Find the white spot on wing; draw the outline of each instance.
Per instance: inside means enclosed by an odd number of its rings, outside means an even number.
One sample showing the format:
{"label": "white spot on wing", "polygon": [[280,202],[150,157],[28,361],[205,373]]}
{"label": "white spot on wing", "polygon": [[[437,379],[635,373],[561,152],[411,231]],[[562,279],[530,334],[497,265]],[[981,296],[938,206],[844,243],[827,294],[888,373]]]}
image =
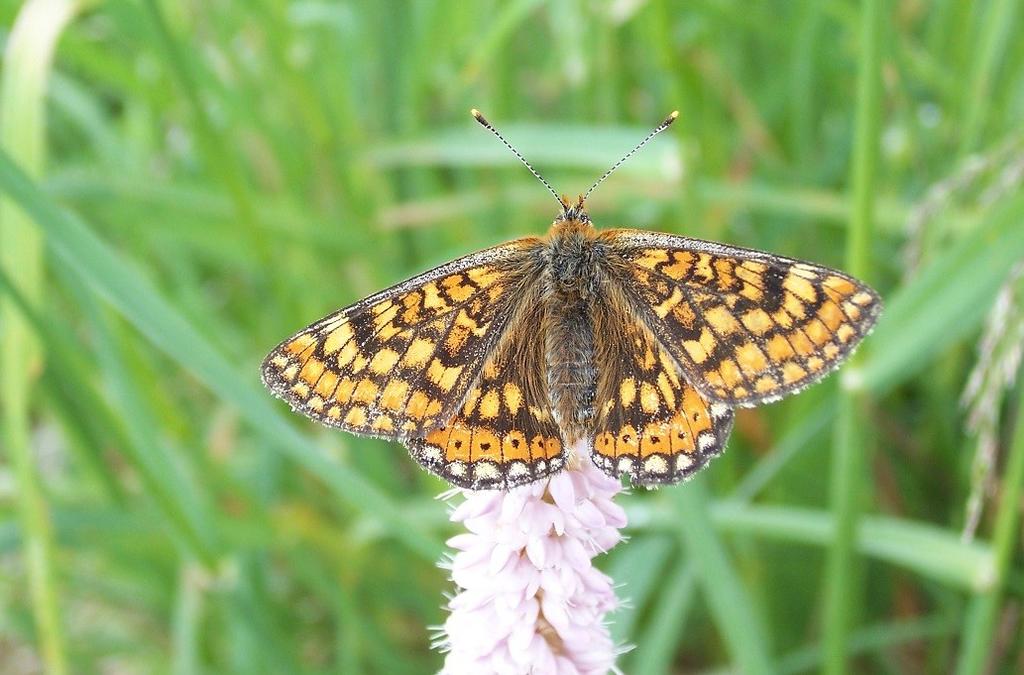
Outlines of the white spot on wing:
{"label": "white spot on wing", "polygon": [[486,461],[478,461],[474,467],[474,478],[477,480],[493,480],[501,476],[497,467],[493,463]]}
{"label": "white spot on wing", "polygon": [[650,455],[644,462],[644,471],[653,474],[665,474],[668,470],[668,464],[665,458],[659,455]]}
{"label": "white spot on wing", "polygon": [[693,461],[692,457],[686,454],[679,454],[676,459],[676,471],[685,471],[693,465]]}

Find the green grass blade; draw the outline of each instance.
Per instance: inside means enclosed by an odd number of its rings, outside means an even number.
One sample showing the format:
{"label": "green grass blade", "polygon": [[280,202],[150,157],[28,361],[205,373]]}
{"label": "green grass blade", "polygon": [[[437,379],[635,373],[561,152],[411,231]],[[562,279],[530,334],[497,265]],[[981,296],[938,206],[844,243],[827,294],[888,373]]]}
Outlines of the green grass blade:
{"label": "green grass blade", "polygon": [[679,636],[684,634],[686,618],[694,598],[697,584],[693,564],[685,560],[679,560],[662,580],[661,591],[643,633],[637,640],[639,647],[632,656],[628,672],[638,675],[657,675],[668,673],[679,643]]}
{"label": "green grass blade", "polygon": [[810,412],[804,415],[800,423],[796,425],[784,436],[779,439],[769,453],[748,471],[732,493],[730,498],[742,502],[751,501],[799,451],[805,448],[818,433],[825,429],[836,413],[836,405],[833,397],[828,397]]}
{"label": "green grass blade", "polygon": [[[512,121],[502,125],[498,119],[489,118],[492,123],[498,125],[503,135],[536,167],[579,168],[603,172],[651,130],[645,127],[617,127],[562,124],[530,124]],[[467,114],[464,127],[435,133],[428,139],[382,144],[368,153],[367,158],[372,164],[385,168],[401,166],[483,166],[522,167],[512,154]],[[637,175],[654,175],[677,180],[681,174],[679,140],[663,133],[622,167],[622,172]]]}
{"label": "green grass blade", "polygon": [[672,491],[672,496],[676,509],[679,529],[689,561],[693,563],[702,593],[733,661],[739,671],[749,675],[755,675],[774,672],[767,645],[766,634],[757,614],[757,609],[745,590],[743,582],[736,572],[720,539],[714,530],[707,505],[707,493],[701,476],[685,484],[685,488]]}
{"label": "green grass blade", "polygon": [[511,35],[536,8],[542,4],[542,0],[514,0],[502,5],[500,10],[490,23],[485,33],[477,38],[474,42],[474,50],[467,59],[461,77],[464,84],[470,83],[478,78],[496,52],[510,39]]}
{"label": "green grass blade", "polygon": [[816,44],[821,38],[824,11],[821,3],[803,3],[792,6],[798,14],[791,66],[792,73],[790,79],[791,92],[790,99],[792,142],[795,158],[804,167],[803,172],[809,175],[809,168],[812,164],[812,135],[814,128],[815,99],[820,90],[815,85],[816,70],[820,67],[815,58]]}
{"label": "green grass blade", "polygon": [[962,156],[974,151],[983,132],[987,114],[990,110],[995,80],[995,72],[1011,35],[1015,33],[1014,26],[1019,29],[1019,23],[1015,23],[1015,16],[1018,12],[1019,0],[992,0],[984,5],[984,17],[973,54],[968,84],[963,100],[966,105],[963,121],[960,150]]}
{"label": "green grass blade", "polygon": [[204,156],[220,179],[228,188],[236,207],[239,220],[250,223],[258,221],[256,212],[252,207],[246,182],[235,159],[233,149],[225,140],[225,135],[215,128],[203,103],[197,82],[192,70],[191,56],[176,41],[156,0],[146,0],[144,4],[148,10],[159,42],[178,82],[191,106]]}
{"label": "green grass blade", "polygon": [[[23,550],[42,660],[48,672],[60,675],[68,670],[54,563],[53,543],[46,496],[35,466],[36,459],[30,438],[29,399],[35,375],[41,367],[41,352],[29,326],[7,298],[0,297],[0,398],[4,443],[16,476],[18,508],[25,537]],[[44,100],[56,45],[64,29],[80,7],[74,0],[47,3],[39,0],[26,2],[20,9],[4,53],[3,78],[0,87],[0,148],[18,159],[35,176],[42,174],[46,158],[46,136]],[[18,285],[19,290],[32,304],[40,304],[43,285],[43,240],[37,229],[15,203],[3,199],[0,203],[0,266]]]}
{"label": "green grass blade", "polygon": [[312,473],[325,481],[342,501],[384,523],[387,531],[425,558],[434,560],[441,551],[440,543],[406,527],[398,506],[359,475],[328,459],[287,423],[259,384],[258,373],[254,365],[250,378],[243,376],[145,279],[103,242],[80,220],[55,206],[4,153],[0,153],[0,187],[33,218],[47,236],[47,242],[57,256],[89,281],[97,292],[104,297],[156,346],[182,365],[220,397],[236,406],[243,417],[267,439]]}
{"label": "green grass blade", "polygon": [[[512,123],[502,126],[502,132],[537,167],[600,173],[649,130],[641,127],[596,127],[568,124],[534,124]],[[799,185],[761,184],[755,181],[738,182],[703,176],[692,176],[693,197],[709,204],[767,217],[780,216],[847,225],[854,207],[841,193]],[[381,144],[366,155],[371,164],[385,168],[418,167],[516,167],[519,162],[502,146],[472,128],[442,131],[421,139]],[[678,160],[689,143],[683,136],[663,134],[616,172],[616,180],[602,185],[596,205],[603,207],[614,198],[639,192],[668,200],[686,188],[678,183],[687,177],[687,166]],[[432,223],[485,212],[494,204],[495,190],[463,191],[456,194],[409,201],[388,207],[380,220],[405,225]],[[877,217],[879,227],[886,235],[903,235],[909,207],[891,196],[878,196]],[[539,210],[551,203],[550,196],[534,181],[517,181],[501,190],[501,197],[527,208]],[[54,186],[72,195],[97,183],[92,177],[71,177],[66,188],[62,185]],[[968,214],[954,207],[949,215],[951,228],[959,232],[969,226]],[[149,189],[144,186],[126,186],[129,199]],[[680,227],[693,227],[688,221]]]}
{"label": "green grass blade", "polygon": [[979,675],[986,672],[990,650],[995,639],[994,634],[998,610],[1012,561],[1019,550],[1020,530],[1020,501],[1024,483],[1024,394],[1018,396],[1015,434],[1009,448],[1009,455],[1002,481],[1002,488],[993,538],[994,562],[992,573],[984,589],[972,599],[967,612],[960,655],[956,672],[960,675]]}
{"label": "green grass blade", "polygon": [[[60,373],[58,387],[62,396],[73,399],[81,415],[75,424],[98,423],[139,472],[144,484],[182,543],[208,564],[212,563],[216,554],[211,542],[213,538],[209,531],[215,521],[211,513],[196,509],[197,504],[188,500],[188,496],[194,493],[194,488],[184,484],[172,459],[163,452],[162,444],[155,439],[151,431],[134,419],[117,417],[94,387],[81,356],[65,337],[74,331],[51,318],[45,319],[32,310],[4,272],[0,271],[0,290],[5,291],[44,346],[52,370]],[[106,343],[101,349],[110,350],[114,345]],[[48,373],[46,383],[54,378]]]}
{"label": "green grass blade", "polygon": [[1021,223],[1024,218],[1024,196],[1016,196],[993,208],[983,221],[932,262],[888,301],[876,329],[868,339],[870,353],[843,373],[844,381],[851,387],[862,387],[878,394],[886,393],[899,383],[905,381],[925,368],[941,350],[957,343],[977,330],[1013,264],[1024,257],[1024,239],[1021,235]]}
{"label": "green grass blade", "polygon": [[[849,630],[858,615],[862,581],[857,570],[856,555],[856,538],[861,509],[868,493],[866,470],[867,438],[863,431],[865,401],[862,394],[845,393],[841,396],[830,470],[830,501],[836,524],[826,563],[823,628],[826,657],[824,671],[832,675],[843,675],[847,670],[847,643]],[[871,278],[870,252],[875,230],[874,221],[877,163],[881,125],[881,50],[885,20],[885,4],[880,0],[865,0],[861,4],[861,22],[858,45],[860,51],[853,156],[851,169],[852,209],[850,226],[847,232],[847,272],[863,279]]]}
{"label": "green grass blade", "polygon": [[[970,591],[978,591],[989,587],[994,573],[994,556],[990,546],[980,542],[963,542],[957,533],[932,525],[884,516],[864,516],[857,534],[856,547],[861,554],[907,569],[925,578],[936,580],[953,587]],[[734,501],[722,501],[712,505],[710,513],[713,525],[723,532],[823,546],[832,540],[835,530],[835,517],[828,511],[794,507],[744,505]],[[679,513],[667,508],[652,509],[632,500],[627,505],[627,512],[634,527],[659,532],[673,531],[678,528]]]}
{"label": "green grass blade", "polygon": [[190,564],[186,561],[181,564],[176,592],[176,601],[171,629],[171,636],[173,641],[171,671],[172,675],[196,675],[200,674],[198,647],[203,605],[202,578],[206,571],[198,566]]}
{"label": "green grass blade", "polygon": [[[887,622],[866,627],[852,632],[849,641],[850,650],[848,656],[891,648],[909,642],[916,642],[951,634],[955,628],[955,619],[947,615],[937,615],[918,620]],[[804,672],[817,672],[826,656],[821,646],[817,645],[799,650],[784,657],[778,661],[779,672],[787,675]]]}
{"label": "green grass blade", "polygon": [[179,450],[175,453],[166,441],[153,433],[158,426],[154,412],[132,378],[121,356],[125,338],[87,290],[83,292],[80,286],[82,280],[75,274],[66,284],[78,289],[72,293],[79,298],[78,305],[91,323],[96,333],[99,362],[107,375],[114,404],[121,414],[129,443],[124,449],[130,460],[137,469],[166,517],[192,555],[210,568],[222,552],[222,545],[216,532],[217,520],[216,513],[195,479],[196,467],[184,467],[188,463],[187,454]]}
{"label": "green grass blade", "polygon": [[624,605],[615,611],[611,631],[616,644],[627,645],[634,640],[634,628],[648,605],[655,601],[655,597],[661,587],[666,565],[676,548],[672,539],[663,535],[649,535],[629,540],[629,546],[620,546],[613,550],[606,571],[618,585],[617,593]]}

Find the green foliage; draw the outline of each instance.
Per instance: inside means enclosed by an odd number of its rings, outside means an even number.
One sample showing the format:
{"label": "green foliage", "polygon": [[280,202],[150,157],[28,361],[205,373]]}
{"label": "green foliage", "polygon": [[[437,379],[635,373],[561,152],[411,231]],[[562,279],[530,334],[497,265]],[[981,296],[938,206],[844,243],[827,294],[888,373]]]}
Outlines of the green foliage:
{"label": "green foliage", "polygon": [[[55,672],[258,673],[425,673],[442,663],[429,644],[449,584],[435,563],[451,530],[435,497],[446,487],[417,469],[399,446],[324,430],[292,414],[261,389],[257,364],[279,339],[340,306],[451,257],[516,236],[542,233],[556,210],[550,196],[467,112],[480,108],[558,189],[577,194],[674,108],[680,120],[594,193],[589,203],[596,224],[677,232],[858,269],[885,297],[887,311],[852,367],[792,400],[740,413],[728,451],[696,483],[626,496],[631,539],[601,561],[631,604],[613,617],[616,639],[636,646],[620,660],[628,674],[706,671],[949,673],[1014,672],[1022,658],[1017,613],[1023,586],[1017,505],[1024,476],[1024,429],[1008,413],[1002,449],[1009,457],[973,542],[960,541],[974,445],[965,433],[959,401],[982,323],[1012,266],[1024,258],[1024,198],[1012,168],[1024,164],[1018,128],[1024,111],[1024,43],[1010,36],[1024,11],[1015,0],[832,2],[494,0],[402,2],[108,0],[81,3],[57,43],[52,69],[5,57],[0,127],[0,340],[4,340],[0,472],[0,672],[39,660]],[[4,44],[11,47],[21,2],[0,2]],[[46,92],[45,117],[35,113],[25,87]],[[876,72],[878,86],[858,86],[858,70]],[[928,190],[939,204],[920,218]],[[44,147],[30,147],[41,121]]]}

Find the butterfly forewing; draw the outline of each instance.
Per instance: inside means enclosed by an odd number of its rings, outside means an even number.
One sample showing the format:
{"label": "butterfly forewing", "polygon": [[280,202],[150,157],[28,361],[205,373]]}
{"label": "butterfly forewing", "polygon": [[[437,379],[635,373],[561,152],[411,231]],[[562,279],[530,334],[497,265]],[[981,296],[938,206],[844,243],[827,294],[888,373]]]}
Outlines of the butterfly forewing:
{"label": "butterfly forewing", "polygon": [[614,301],[596,309],[596,335],[599,342],[604,335],[612,339],[599,345],[598,380],[595,402],[596,419],[593,443],[593,462],[612,476],[629,475],[633,483],[646,485],[678,482],[700,469],[708,460],[723,450],[733,422],[732,408],[724,404],[709,402],[685,379],[675,360],[640,320]]}
{"label": "butterfly forewing", "polygon": [[485,364],[459,411],[445,425],[409,441],[410,452],[418,462],[433,473],[458,486],[473,489],[508,488],[533,481],[562,468],[565,460],[559,427],[553,418],[546,389],[543,323],[543,306],[539,301],[539,288],[535,285],[525,290],[521,307],[501,344]]}
{"label": "butterfly forewing", "polygon": [[360,434],[396,439],[425,433],[454,416],[490,353],[499,342],[521,296],[521,287],[528,282],[524,262],[540,240],[522,239],[460,258],[367,298],[318,321],[278,345],[263,362],[262,373],[267,387],[298,411],[322,423]]}
{"label": "butterfly forewing", "polygon": [[873,325],[881,307],[879,298],[869,287],[840,272],[822,266],[754,251],[666,234],[629,230],[613,230],[601,233],[598,238],[608,243],[617,258],[616,271],[635,309],[682,368],[688,381],[708,399],[730,405],[751,406],[768,402],[809,385],[828,373],[851,352]]}

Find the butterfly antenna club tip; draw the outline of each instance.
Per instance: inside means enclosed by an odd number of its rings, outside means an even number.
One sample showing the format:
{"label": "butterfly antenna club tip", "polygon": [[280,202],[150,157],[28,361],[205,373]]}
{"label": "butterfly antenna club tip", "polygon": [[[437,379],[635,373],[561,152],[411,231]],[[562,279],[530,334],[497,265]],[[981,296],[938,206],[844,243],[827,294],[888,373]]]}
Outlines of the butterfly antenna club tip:
{"label": "butterfly antenna club tip", "polygon": [[510,144],[494,126],[476,108],[472,108],[470,112],[476,121],[498,138],[520,161],[531,173],[534,177],[538,179],[562,205],[561,199],[558,194],[548,182],[542,177],[516,148]]}
{"label": "butterfly antenna club tip", "polygon": [[472,108],[470,111],[471,115],[475,118],[477,122],[486,127],[490,128],[491,126],[487,119],[483,115],[478,109]]}
{"label": "butterfly antenna club tip", "polygon": [[609,169],[590,187],[584,195],[584,200],[617,169],[642,148],[656,136],[667,128],[678,118],[679,114],[677,110],[669,115],[640,142]]}

